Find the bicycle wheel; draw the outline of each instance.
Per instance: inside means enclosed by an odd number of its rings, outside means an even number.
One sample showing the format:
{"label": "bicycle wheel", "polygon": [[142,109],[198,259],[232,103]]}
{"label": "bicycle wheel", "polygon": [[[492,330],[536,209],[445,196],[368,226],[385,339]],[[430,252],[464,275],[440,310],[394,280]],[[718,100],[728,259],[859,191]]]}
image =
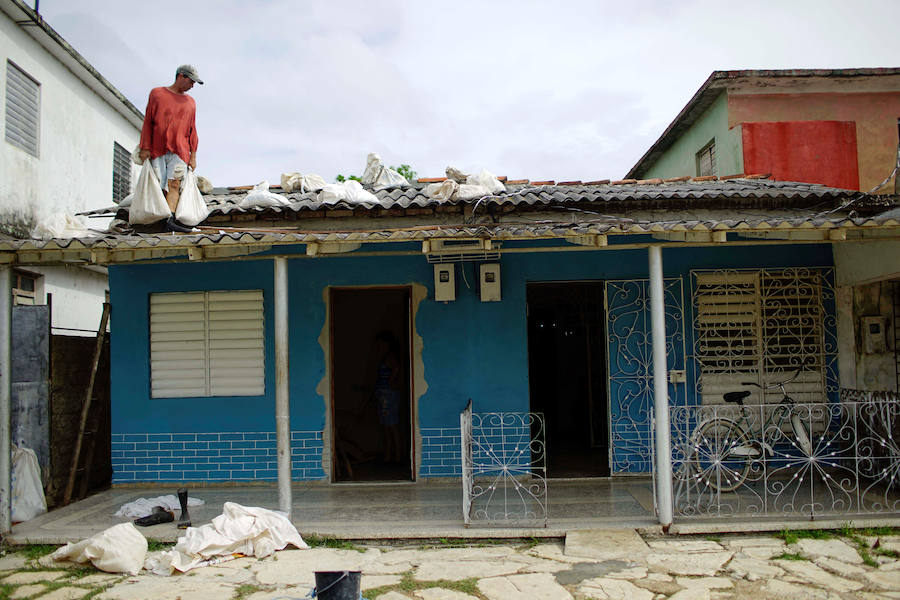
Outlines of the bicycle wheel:
{"label": "bicycle wheel", "polygon": [[693,455],[692,460],[697,479],[703,484],[721,492],[729,492],[735,490],[747,479],[753,458],[759,454],[752,444],[748,433],[735,422],[727,419],[717,418],[701,424],[695,432],[693,438]]}

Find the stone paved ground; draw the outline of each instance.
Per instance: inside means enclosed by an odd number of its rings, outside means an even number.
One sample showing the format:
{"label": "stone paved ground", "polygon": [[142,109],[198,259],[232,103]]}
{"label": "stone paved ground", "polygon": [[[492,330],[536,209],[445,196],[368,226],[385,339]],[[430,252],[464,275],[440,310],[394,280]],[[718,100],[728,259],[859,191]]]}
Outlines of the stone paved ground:
{"label": "stone paved ground", "polygon": [[91,598],[99,600],[266,600],[304,598],[313,586],[315,570],[361,570],[364,596],[370,600],[550,600],[581,599],[678,600],[787,598],[792,599],[900,599],[900,536],[883,532],[799,533],[782,536],[732,535],[717,537],[642,537],[632,530],[596,530],[571,532],[564,543],[508,544],[475,544],[464,546],[384,546],[287,550],[263,560],[243,558],[168,578],[150,575],[122,576],[105,574],[91,568],[49,563],[47,556],[36,559],[13,547],[0,560],[0,599],[73,600]]}

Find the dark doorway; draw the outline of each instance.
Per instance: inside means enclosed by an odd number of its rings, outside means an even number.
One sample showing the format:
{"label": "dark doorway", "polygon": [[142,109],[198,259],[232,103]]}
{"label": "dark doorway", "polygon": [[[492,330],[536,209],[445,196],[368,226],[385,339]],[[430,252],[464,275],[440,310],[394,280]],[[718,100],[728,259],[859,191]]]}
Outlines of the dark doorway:
{"label": "dark doorway", "polygon": [[408,481],[413,479],[411,436],[410,351],[410,289],[406,287],[391,288],[331,289],[331,334],[333,421],[333,481]]}
{"label": "dark doorway", "polygon": [[603,282],[567,282],[563,283],[534,283],[527,286],[529,376],[531,411],[544,413],[546,424],[547,459],[548,477],[585,477],[609,475],[609,417],[606,376],[605,307]]}

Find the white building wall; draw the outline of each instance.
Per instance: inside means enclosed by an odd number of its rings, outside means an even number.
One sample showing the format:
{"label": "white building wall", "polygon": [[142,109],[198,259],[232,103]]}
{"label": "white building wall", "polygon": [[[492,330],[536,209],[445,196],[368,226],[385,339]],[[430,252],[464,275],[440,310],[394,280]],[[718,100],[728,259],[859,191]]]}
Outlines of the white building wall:
{"label": "white building wall", "polygon": [[22,270],[43,275],[43,289],[38,291],[40,297],[35,299],[37,304],[47,304],[47,294],[52,294],[51,318],[52,334],[79,336],[95,336],[99,326],[102,313],[102,306],[108,286],[108,277],[104,267],[89,268],[73,265],[47,267],[30,267]]}
{"label": "white building wall", "polygon": [[[0,13],[0,69],[0,100],[2,107],[4,133],[0,143],[0,222],[7,224],[13,219],[29,227],[41,217],[56,211],[78,212],[112,205],[112,180],[113,142],[117,142],[130,151],[138,144],[140,130],[87,86],[4,13]],[[6,80],[7,61],[11,61],[40,84],[39,156],[35,157],[5,140]],[[133,167],[132,182],[136,179],[137,170]]]}
{"label": "white building wall", "polygon": [[[130,151],[138,144],[140,127],[119,111],[129,112],[124,106],[114,106],[95,92],[4,12],[0,11],[0,127],[4,131],[0,135],[0,233],[28,231],[40,219],[54,212],[63,211],[71,214],[112,205],[113,167],[114,141]],[[77,266],[26,268],[43,276],[37,291],[36,303],[46,303],[46,294],[52,294],[52,332],[71,335],[94,335],[98,327],[108,281],[104,273]],[[12,62],[40,84],[39,149],[37,158],[5,140],[6,106],[7,61]],[[109,219],[90,219],[89,227],[105,228]],[[137,179],[138,169],[132,165],[132,183]],[[28,26],[43,35],[35,25]]]}

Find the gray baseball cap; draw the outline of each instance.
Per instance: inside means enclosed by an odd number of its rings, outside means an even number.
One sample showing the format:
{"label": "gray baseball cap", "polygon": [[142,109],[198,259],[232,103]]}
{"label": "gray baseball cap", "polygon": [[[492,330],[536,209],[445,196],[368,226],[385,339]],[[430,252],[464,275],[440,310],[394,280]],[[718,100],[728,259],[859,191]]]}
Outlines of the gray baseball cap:
{"label": "gray baseball cap", "polygon": [[202,85],[203,81],[199,77],[197,70],[193,65],[186,64],[178,67],[176,71],[176,75],[181,74],[189,78],[195,82]]}

